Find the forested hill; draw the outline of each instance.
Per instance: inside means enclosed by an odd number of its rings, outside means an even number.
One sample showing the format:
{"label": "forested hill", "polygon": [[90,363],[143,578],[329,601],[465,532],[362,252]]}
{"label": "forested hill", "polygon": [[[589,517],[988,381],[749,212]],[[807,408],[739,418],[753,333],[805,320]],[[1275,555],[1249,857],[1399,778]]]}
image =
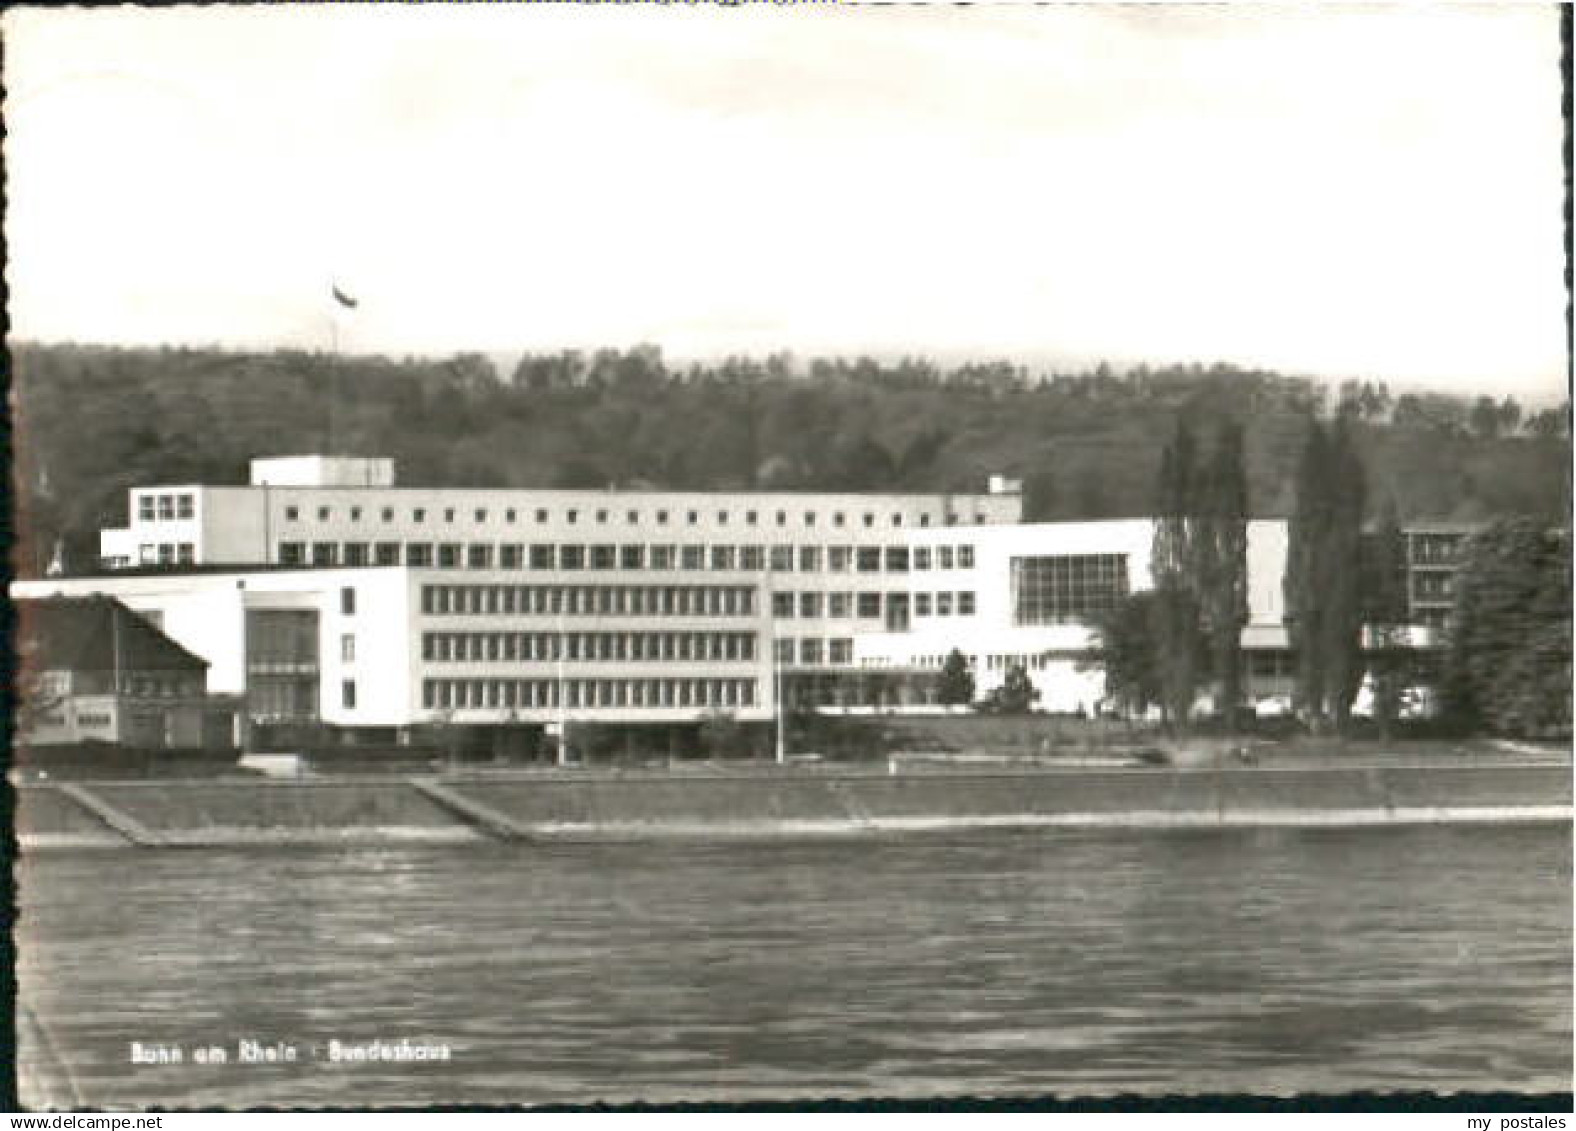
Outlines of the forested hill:
{"label": "forested hill", "polygon": [[502,374],[482,355],[396,360],[281,351],[266,353],[21,344],[12,348],[16,480],[23,524],[44,545],[63,535],[74,567],[92,562],[98,526],[124,522],[125,487],[145,483],[244,483],[251,456],[316,452],[394,456],[400,482],[413,485],[831,490],[980,490],[993,471],[1026,479],[1026,515],[1035,521],[1149,514],[1160,452],[1179,412],[1190,415],[1208,445],[1214,421],[1230,416],[1246,424],[1251,508],[1259,516],[1289,513],[1291,476],[1309,415],[1346,401],[1357,420],[1374,505],[1388,494],[1404,518],[1471,518],[1518,511],[1563,520],[1570,510],[1568,407],[1529,412],[1507,399],[1392,394],[1380,383],[1349,383],[1337,391],[1306,380],[1221,366],[1037,374],[1001,361],[942,369],[924,361],[741,359],[675,369],[653,348],[525,356],[512,374]]}

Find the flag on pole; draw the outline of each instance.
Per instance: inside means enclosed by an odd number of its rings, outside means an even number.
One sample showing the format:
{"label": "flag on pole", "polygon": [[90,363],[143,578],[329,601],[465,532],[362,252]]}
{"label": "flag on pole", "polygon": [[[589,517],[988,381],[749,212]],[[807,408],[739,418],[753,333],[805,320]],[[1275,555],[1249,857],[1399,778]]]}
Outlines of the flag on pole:
{"label": "flag on pole", "polygon": [[331,288],[332,296],[339,305],[347,309],[356,309],[358,305],[358,300],[344,292],[335,284],[331,284]]}

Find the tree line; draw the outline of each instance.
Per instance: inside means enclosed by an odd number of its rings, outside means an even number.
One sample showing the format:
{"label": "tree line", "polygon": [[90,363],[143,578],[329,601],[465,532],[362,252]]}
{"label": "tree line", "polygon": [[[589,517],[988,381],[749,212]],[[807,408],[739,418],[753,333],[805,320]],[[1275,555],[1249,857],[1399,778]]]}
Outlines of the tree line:
{"label": "tree line", "polygon": [[1241,428],[1244,475],[1255,516],[1289,515],[1305,419],[1347,405],[1353,442],[1406,519],[1565,514],[1570,508],[1568,408],[1526,412],[1503,399],[1494,402],[1493,425],[1480,401],[1412,392],[1395,396],[1378,381],[1335,387],[1270,371],[1218,364],[1038,371],[1003,360],[981,359],[944,366],[923,358],[732,358],[675,365],[653,347],[526,354],[505,379],[491,359],[475,353],[435,359],[183,348],[147,349],[19,343],[12,348],[14,473],[23,531],[32,539],[16,563],[23,572],[38,568],[59,538],[71,569],[92,566],[98,528],[125,522],[125,488],[148,483],[242,483],[251,456],[315,451],[396,457],[401,482],[440,486],[712,489],[978,491],[992,472],[1024,479],[1026,519],[1048,521],[1148,515],[1161,456],[1178,416],[1232,421]]}

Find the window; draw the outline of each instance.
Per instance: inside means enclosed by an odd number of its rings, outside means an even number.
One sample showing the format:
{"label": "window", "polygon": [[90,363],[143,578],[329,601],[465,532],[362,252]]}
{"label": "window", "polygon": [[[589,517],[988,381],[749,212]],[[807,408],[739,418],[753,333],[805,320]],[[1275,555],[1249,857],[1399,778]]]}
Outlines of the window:
{"label": "window", "polygon": [[381,542],[375,545],[374,550],[375,563],[380,566],[390,566],[397,565],[399,561],[401,548],[399,543]]}
{"label": "window", "polygon": [[859,593],[857,601],[858,617],[867,619],[881,617],[881,595],[877,593]]}
{"label": "window", "polygon": [[792,663],[795,651],[795,642],[791,639],[780,639],[775,642],[774,652],[776,661],[781,664]]}
{"label": "window", "polygon": [[569,544],[559,547],[559,568],[565,570],[579,570],[585,568],[585,546]]}
{"label": "window", "polygon": [[343,549],[344,561],[347,566],[356,567],[365,566],[368,561],[369,544],[362,542],[345,543]]}
{"label": "window", "polygon": [[[151,521],[155,519],[155,497],[150,495],[143,495],[138,497],[138,520]],[[296,517],[288,512],[294,508],[287,508],[287,517],[293,518]]]}
{"label": "window", "polygon": [[445,543],[437,545],[437,563],[440,568],[458,568],[460,564],[461,550],[459,544]]}
{"label": "window", "polygon": [[552,570],[555,566],[555,547],[550,544],[533,544],[529,550],[530,568],[538,570]]}
{"label": "window", "polygon": [[605,509],[598,509],[595,513],[595,519],[598,524],[606,525],[608,519],[608,511]]}
{"label": "window", "polygon": [[637,525],[639,522],[639,511],[631,509],[626,512],[626,523],[629,525]]}
{"label": "window", "polygon": [[736,568],[736,549],[731,546],[712,546],[711,551],[711,566],[712,570],[731,571]]}
{"label": "window", "polygon": [[820,570],[821,564],[821,548],[816,546],[804,546],[799,548],[799,569],[803,572],[815,572]]}
{"label": "window", "polygon": [[972,616],[976,614],[975,593],[971,591],[964,591],[957,594],[958,604],[958,613],[962,616]]}
{"label": "window", "polygon": [[729,518],[729,512],[725,510],[720,510],[717,514],[717,521],[719,525],[727,525]]}
{"label": "window", "polygon": [[474,569],[482,569],[491,568],[492,562],[492,546],[485,544],[472,544],[467,547],[467,567]]}
{"label": "window", "polygon": [[745,520],[747,525],[754,526],[758,524],[758,512],[754,510],[747,511]]}
{"label": "window", "polygon": [[607,544],[600,544],[591,547],[591,568],[598,570],[611,570],[617,567],[617,550],[615,546]]}
{"label": "window", "polygon": [[879,572],[881,550],[876,547],[859,547],[857,555],[857,567],[859,571],[864,573]]}
{"label": "window", "polygon": [[822,663],[823,651],[823,642],[818,639],[805,639],[800,641],[800,663],[807,665],[818,665]]}
{"label": "window", "polygon": [[901,547],[888,547],[885,555],[887,572],[907,572],[909,567],[909,552],[907,548]]}
{"label": "window", "polygon": [[342,663],[350,664],[355,662],[355,634],[341,634],[341,659]]}
{"label": "window", "polygon": [[891,517],[891,523],[894,527],[903,525],[903,515],[900,513],[894,513]]}
{"label": "window", "polygon": [[821,617],[822,601],[822,595],[814,592],[800,593],[799,604],[799,615],[803,618],[817,618]]}
{"label": "window", "polygon": [[425,522],[426,512],[424,508],[414,508],[412,514],[413,522],[420,524]]}
{"label": "window", "polygon": [[354,506],[349,509],[349,514],[351,521],[360,521],[362,516],[362,508],[358,506]]}
{"label": "window", "polygon": [[773,546],[771,555],[772,573],[791,573],[793,569],[793,546]]}
{"label": "window", "polygon": [[665,510],[659,510],[657,513],[657,521],[659,525],[665,525],[668,523],[669,513]]}
{"label": "window", "polygon": [[764,568],[765,555],[763,546],[744,546],[741,553],[741,568],[746,571],[758,572]]}
{"label": "window", "polygon": [[869,513],[865,513],[862,517],[864,527],[870,528],[874,526],[875,518],[873,514]]}
{"label": "window", "polygon": [[567,523],[572,525],[577,523],[578,519],[578,509],[570,509],[565,512],[565,519]]}
{"label": "window", "polygon": [[952,546],[942,546],[937,549],[938,569],[949,570],[954,568],[954,554]]}
{"label": "window", "polygon": [[337,545],[333,543],[313,543],[311,550],[313,566],[333,566],[337,557]]}
{"label": "window", "polygon": [[[293,521],[298,520],[299,516],[299,508],[292,505],[285,508],[284,516],[286,520]],[[150,513],[149,517],[152,517]]]}
{"label": "window", "polygon": [[548,520],[548,511],[544,508],[538,508],[535,512],[535,521],[538,523],[546,523]]}
{"label": "window", "polygon": [[1014,623],[1021,625],[1050,624],[1082,621],[1116,606],[1128,594],[1128,571],[1126,554],[1015,557],[1010,562],[1010,586]]}
{"label": "window", "polygon": [[627,570],[639,570],[644,568],[645,556],[645,546],[637,544],[620,546],[620,568]]}
{"label": "window", "polygon": [[949,592],[941,592],[936,594],[936,614],[943,617],[952,615],[953,609],[953,595]]}
{"label": "window", "polygon": [[455,521],[455,508],[444,508],[444,522],[451,523]]}
{"label": "window", "polygon": [[787,514],[783,511],[777,511],[775,515],[775,522],[779,527],[787,525]]}
{"label": "window", "polygon": [[286,565],[303,565],[305,551],[303,542],[285,542],[279,544],[278,555],[280,563]]}
{"label": "window", "polygon": [[677,548],[671,545],[659,545],[650,547],[651,570],[672,570],[675,566]]}
{"label": "window", "polygon": [[828,549],[828,569],[833,572],[847,572],[850,568],[852,557],[852,548],[845,546],[835,546]]}
{"label": "window", "polygon": [[474,510],[474,522],[481,523],[487,520],[488,511],[484,508],[478,508]]}
{"label": "window", "polygon": [[510,524],[517,522],[517,512],[515,508],[507,508],[505,511],[505,521]]}
{"label": "window", "polygon": [[932,598],[930,593],[917,593],[915,596],[915,603],[914,612],[916,617],[927,617],[931,615],[932,605]]}
{"label": "window", "polygon": [[320,521],[328,521],[331,517],[331,508],[324,506],[320,506],[317,510],[317,519]]}
{"label": "window", "polygon": [[841,527],[845,526],[846,520],[846,515],[842,512],[835,512],[833,516],[833,525],[836,527]]}
{"label": "window", "polygon": [[499,546],[499,564],[502,569],[517,570],[523,567],[523,547],[519,544],[504,544]]}
{"label": "window", "polygon": [[804,525],[807,527],[813,527],[816,522],[816,516],[815,512],[805,512],[803,519]]}
{"label": "window", "polygon": [[958,566],[962,569],[970,569],[974,568],[975,561],[974,556],[974,548],[971,544],[958,547]]}
{"label": "window", "polygon": [[342,708],[347,709],[355,709],[357,700],[356,689],[356,684],[354,680],[342,681],[341,690]]}
{"label": "window", "polygon": [[693,526],[698,524],[698,512],[691,510],[687,512],[686,518],[687,524]]}
{"label": "window", "polygon": [[191,494],[181,494],[176,497],[177,509],[177,517],[183,519],[190,519],[194,517],[193,498]]}
{"label": "window", "polygon": [[167,495],[160,495],[158,498],[158,517],[162,520],[174,519],[174,505],[173,496]]}
{"label": "window", "polygon": [[914,570],[927,570],[931,568],[931,551],[929,547],[918,547],[913,552],[912,566]]}
{"label": "window", "polygon": [[773,617],[780,619],[793,618],[794,608],[794,595],[790,593],[774,593],[772,599]]}
{"label": "window", "polygon": [[356,590],[352,587],[342,587],[340,591],[340,609],[341,615],[349,616],[356,614]]}
{"label": "window", "polygon": [[423,543],[407,543],[405,547],[406,559],[406,565],[414,567],[430,567],[433,561],[431,544]]}
{"label": "window", "polygon": [[681,548],[681,565],[684,570],[700,570],[704,568],[704,547],[696,545],[686,545]]}
{"label": "window", "polygon": [[193,564],[194,560],[194,547],[192,543],[187,542],[177,543],[177,562],[180,564]]}
{"label": "window", "polygon": [[832,618],[848,618],[852,611],[852,595],[845,592],[837,592],[828,595],[828,615]]}
{"label": "window", "polygon": [[921,527],[929,527],[931,524],[931,516],[927,513],[920,516],[920,523]]}
{"label": "window", "polygon": [[833,664],[848,664],[852,662],[853,654],[852,650],[853,640],[845,638],[830,640],[829,645],[829,662]]}

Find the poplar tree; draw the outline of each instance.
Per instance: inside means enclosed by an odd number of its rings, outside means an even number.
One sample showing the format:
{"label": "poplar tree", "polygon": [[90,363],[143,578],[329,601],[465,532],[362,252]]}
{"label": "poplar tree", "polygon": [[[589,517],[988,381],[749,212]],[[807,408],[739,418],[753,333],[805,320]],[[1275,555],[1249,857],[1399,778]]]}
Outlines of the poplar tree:
{"label": "poplar tree", "polygon": [[1289,543],[1284,589],[1288,635],[1295,655],[1299,698],[1314,728],[1344,727],[1362,676],[1362,612],[1361,526],[1365,497],[1365,477],[1348,421],[1342,417],[1330,430],[1313,420],[1296,473],[1296,502],[1288,533]]}
{"label": "poplar tree", "polygon": [[1288,551],[1283,587],[1286,626],[1289,644],[1294,657],[1298,697],[1311,722],[1318,727],[1325,717],[1326,691],[1326,666],[1323,653],[1326,584],[1322,575],[1325,564],[1322,552],[1330,522],[1326,479],[1330,460],[1326,434],[1320,421],[1312,420],[1295,474],[1295,509],[1288,526]]}
{"label": "poplar tree", "polygon": [[1362,555],[1362,525],[1366,499],[1366,478],[1349,418],[1339,416],[1331,433],[1328,489],[1331,493],[1326,572],[1331,587],[1324,620],[1326,662],[1328,666],[1329,709],[1334,725],[1343,732],[1363,676],[1363,635],[1364,613]]}
{"label": "poplar tree", "polygon": [[1247,533],[1248,501],[1242,427],[1230,420],[1221,426],[1213,454],[1200,480],[1192,542],[1193,578],[1214,676],[1219,680],[1221,710],[1229,728],[1235,729],[1241,690],[1241,635],[1249,616],[1247,589]]}
{"label": "poplar tree", "polygon": [[1382,738],[1388,739],[1400,711],[1405,690],[1407,667],[1408,605],[1406,589],[1405,546],[1393,499],[1387,495],[1371,535],[1364,542],[1364,595],[1365,619],[1372,629],[1371,671],[1374,715]]}
{"label": "poplar tree", "polygon": [[1194,542],[1198,473],[1196,447],[1192,432],[1184,419],[1178,419],[1172,440],[1163,451],[1157,493],[1159,503],[1150,559],[1155,598],[1149,608],[1163,712],[1173,725],[1186,728],[1203,667],[1203,641],[1199,604],[1193,578],[1198,560]]}

